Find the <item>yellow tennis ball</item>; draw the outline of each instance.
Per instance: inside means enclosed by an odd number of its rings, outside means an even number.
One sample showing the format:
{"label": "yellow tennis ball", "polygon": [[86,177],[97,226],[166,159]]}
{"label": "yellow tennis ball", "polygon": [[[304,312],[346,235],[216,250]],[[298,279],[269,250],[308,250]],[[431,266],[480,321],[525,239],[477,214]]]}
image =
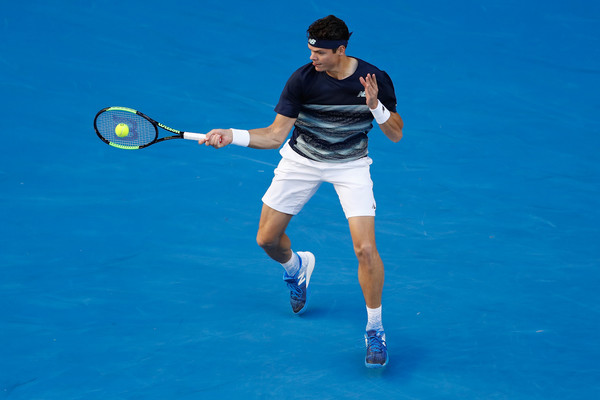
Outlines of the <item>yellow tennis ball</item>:
{"label": "yellow tennis ball", "polygon": [[115,130],[115,134],[119,137],[124,137],[128,136],[129,132],[129,128],[127,124],[123,123],[119,123],[116,127]]}

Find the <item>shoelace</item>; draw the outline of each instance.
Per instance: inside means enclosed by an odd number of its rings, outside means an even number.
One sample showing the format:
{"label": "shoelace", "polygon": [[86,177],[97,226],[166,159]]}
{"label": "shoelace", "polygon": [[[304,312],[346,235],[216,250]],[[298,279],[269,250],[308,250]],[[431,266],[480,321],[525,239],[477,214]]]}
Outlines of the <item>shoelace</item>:
{"label": "shoelace", "polygon": [[294,283],[288,282],[287,284],[288,288],[292,291],[291,296],[295,299],[300,299],[302,296],[302,290],[297,283],[297,281],[292,282]]}
{"label": "shoelace", "polygon": [[374,352],[382,352],[384,349],[384,345],[382,340],[379,336],[375,335],[371,336],[368,336],[367,341],[368,339],[368,349]]}

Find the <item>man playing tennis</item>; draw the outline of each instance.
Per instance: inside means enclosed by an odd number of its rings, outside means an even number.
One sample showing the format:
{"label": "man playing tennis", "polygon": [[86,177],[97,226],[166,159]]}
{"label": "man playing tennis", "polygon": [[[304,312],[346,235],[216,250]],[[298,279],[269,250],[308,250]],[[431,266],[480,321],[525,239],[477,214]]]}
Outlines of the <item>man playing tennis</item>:
{"label": "man playing tennis", "polygon": [[220,148],[233,143],[258,149],[275,149],[281,147],[293,127],[292,137],[280,150],[282,157],[270,186],[263,198],[263,207],[256,241],[272,259],[282,264],[284,271],[284,280],[290,290],[290,302],[294,313],[299,314],[305,312],[309,297],[309,283],[315,264],[315,256],[309,252],[292,252],[290,239],[285,232],[291,218],[299,212],[317,190],[322,182],[333,183],[348,222],[355,252],[358,260],[358,276],[366,304],[368,318],[365,336],[367,349],[365,363],[367,367],[376,368],[387,365],[388,356],[381,314],[381,302],[384,279],[384,266],[376,247],[374,226],[375,204],[370,173],[371,160],[368,156],[368,135],[374,118],[383,132],[394,143],[402,138],[403,121],[396,111],[396,99],[392,82],[385,72],[359,59],[345,55],[351,33],[343,20],[331,15],[311,23],[307,31],[311,62],[294,71],[285,86],[275,110],[277,114],[271,126],[250,131],[235,129],[213,129],[198,143]]}

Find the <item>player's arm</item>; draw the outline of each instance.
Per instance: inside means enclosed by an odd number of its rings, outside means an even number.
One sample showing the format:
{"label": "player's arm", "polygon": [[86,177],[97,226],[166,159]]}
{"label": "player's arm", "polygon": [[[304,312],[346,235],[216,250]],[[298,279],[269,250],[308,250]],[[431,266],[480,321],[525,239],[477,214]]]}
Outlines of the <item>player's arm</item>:
{"label": "player's arm", "polygon": [[[208,145],[217,148],[221,148],[232,143],[237,144],[237,140],[242,136],[242,145],[258,149],[275,149],[279,148],[287,137],[297,118],[292,118],[277,114],[275,119],[271,125],[264,128],[253,129],[249,131],[245,131],[228,129],[214,129],[207,133],[205,140],[200,140],[199,143]],[[234,135],[238,136],[234,142]]]}
{"label": "player's arm", "polygon": [[391,112],[385,108],[378,98],[378,88],[376,78],[374,74],[367,74],[366,78],[360,77],[360,81],[365,89],[366,101],[367,105],[373,113],[381,130],[388,138],[394,142],[400,141],[402,137],[403,121],[400,115],[396,112]]}
{"label": "player's arm", "polygon": [[391,140],[396,143],[402,139],[403,133],[402,131],[403,127],[403,121],[400,115],[396,112],[390,112],[390,118],[384,123],[379,125],[380,128],[385,135]]}

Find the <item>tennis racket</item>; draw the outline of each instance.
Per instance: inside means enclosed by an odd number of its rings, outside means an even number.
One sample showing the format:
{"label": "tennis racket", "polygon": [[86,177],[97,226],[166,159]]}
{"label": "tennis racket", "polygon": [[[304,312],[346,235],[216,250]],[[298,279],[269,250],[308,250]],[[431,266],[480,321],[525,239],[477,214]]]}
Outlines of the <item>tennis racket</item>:
{"label": "tennis racket", "polygon": [[[178,139],[199,140],[205,138],[206,134],[179,131],[156,121],[144,114],[134,109],[123,107],[109,107],[101,110],[96,114],[94,121],[94,128],[99,138],[106,143],[112,146],[120,149],[133,150],[144,148],[159,142],[172,139]],[[170,136],[164,136],[159,138],[159,127],[173,134]]]}

